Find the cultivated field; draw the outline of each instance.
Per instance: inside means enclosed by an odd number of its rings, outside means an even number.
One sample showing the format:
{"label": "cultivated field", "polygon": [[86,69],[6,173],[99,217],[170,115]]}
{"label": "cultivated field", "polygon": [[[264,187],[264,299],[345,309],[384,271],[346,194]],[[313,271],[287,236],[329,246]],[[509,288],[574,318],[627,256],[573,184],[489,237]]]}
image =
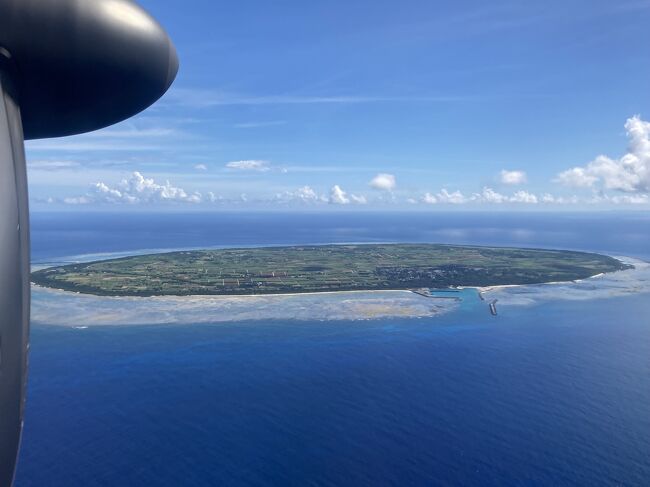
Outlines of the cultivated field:
{"label": "cultivated field", "polygon": [[608,256],[582,252],[419,244],[371,244],[367,245],[331,245],[185,251],[138,256],[50,268],[32,273],[33,283],[49,287],[92,294],[122,296],[298,293],[352,290],[407,289],[426,287],[439,288],[454,286],[480,286],[514,284],[527,284],[580,279],[602,273],[625,269],[625,265]]}

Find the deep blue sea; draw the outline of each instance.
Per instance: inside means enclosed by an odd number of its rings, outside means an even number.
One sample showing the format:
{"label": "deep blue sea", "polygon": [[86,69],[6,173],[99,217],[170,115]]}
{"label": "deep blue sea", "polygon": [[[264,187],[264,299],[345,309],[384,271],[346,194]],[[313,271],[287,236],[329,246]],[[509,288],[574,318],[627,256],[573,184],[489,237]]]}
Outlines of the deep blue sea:
{"label": "deep blue sea", "polygon": [[[631,295],[590,301],[558,301],[535,306],[513,307],[496,317],[466,309],[432,318],[355,321],[276,321],[148,326],[91,326],[84,330],[38,323],[33,326],[25,429],[16,486],[117,486],[340,485],[344,486],[513,485],[650,485],[650,294]],[[33,215],[33,263],[73,260],[84,255],[182,248],[346,242],[434,242],[580,249],[650,259],[650,215],[642,213],[546,214],[431,213],[382,215],[371,213],[302,214],[43,214]]]}

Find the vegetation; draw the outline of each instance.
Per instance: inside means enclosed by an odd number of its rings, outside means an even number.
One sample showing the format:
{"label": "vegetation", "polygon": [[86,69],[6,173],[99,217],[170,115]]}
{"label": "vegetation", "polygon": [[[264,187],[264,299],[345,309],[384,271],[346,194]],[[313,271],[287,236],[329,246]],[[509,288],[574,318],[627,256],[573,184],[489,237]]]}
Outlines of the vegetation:
{"label": "vegetation", "polygon": [[407,289],[426,287],[439,288],[454,286],[480,286],[514,284],[526,284],[583,279],[597,274],[624,269],[629,267],[610,257],[591,253],[567,251],[422,244],[373,244],[369,245],[331,245],[185,251],[137,256],[44,269],[33,273],[32,280],[38,285],[90,294],[120,296],[185,295],[224,295],[315,292],[354,290]]}

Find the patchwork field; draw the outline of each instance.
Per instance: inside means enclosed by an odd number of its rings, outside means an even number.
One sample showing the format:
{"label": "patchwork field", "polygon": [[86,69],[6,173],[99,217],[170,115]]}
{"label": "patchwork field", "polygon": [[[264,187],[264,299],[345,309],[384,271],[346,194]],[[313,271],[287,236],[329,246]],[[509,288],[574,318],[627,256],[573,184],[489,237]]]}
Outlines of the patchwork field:
{"label": "patchwork field", "polygon": [[42,286],[90,294],[117,296],[188,295],[232,295],[319,292],[354,290],[375,290],[526,284],[582,279],[598,274],[629,268],[614,258],[598,254],[569,251],[420,244],[369,244],[365,245],[329,245],[183,251],[137,256],[49,268],[32,273],[32,282]]}

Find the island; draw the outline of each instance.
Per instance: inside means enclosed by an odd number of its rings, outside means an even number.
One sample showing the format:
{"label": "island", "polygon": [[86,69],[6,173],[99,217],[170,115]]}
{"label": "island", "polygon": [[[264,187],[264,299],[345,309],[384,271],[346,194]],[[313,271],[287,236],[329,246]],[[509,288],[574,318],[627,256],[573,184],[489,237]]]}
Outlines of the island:
{"label": "island", "polygon": [[450,245],[435,244],[360,244],[356,245],[305,245],[297,246],[180,251],[142,255],[46,268],[32,273],[32,282],[36,285],[68,291],[105,296],[163,296],[284,294],[347,291],[402,290],[425,288],[476,287],[531,284],[577,280],[632,267],[610,256],[576,251]]}

